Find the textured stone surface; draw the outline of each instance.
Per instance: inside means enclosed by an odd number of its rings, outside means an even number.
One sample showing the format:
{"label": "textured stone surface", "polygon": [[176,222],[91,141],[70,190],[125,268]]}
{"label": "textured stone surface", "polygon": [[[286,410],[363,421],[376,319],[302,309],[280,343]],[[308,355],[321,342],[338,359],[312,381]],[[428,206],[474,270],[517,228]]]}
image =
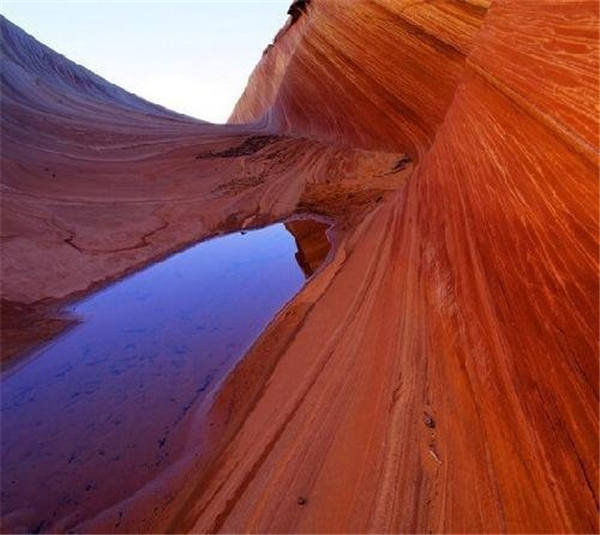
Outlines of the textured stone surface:
{"label": "textured stone surface", "polygon": [[[260,110],[249,91],[238,104],[233,119],[261,117],[286,131],[368,147],[394,147],[419,157],[418,167],[396,199],[363,224],[352,254],[280,361],[265,393],[227,452],[213,489],[201,494],[207,501],[194,528],[230,531],[584,532],[597,530],[598,506],[598,175],[598,15],[596,2],[492,2],[489,9],[464,2],[365,2],[325,2],[314,5],[273,104]],[[277,397],[276,387],[288,376],[307,377],[295,396]],[[253,429],[263,429],[275,405],[282,413],[262,442]],[[320,339],[319,349],[302,356],[302,334]],[[309,496],[308,508],[298,509],[291,496]],[[260,64],[248,90],[263,82]],[[435,418],[435,429],[422,424],[425,413]],[[246,453],[252,444],[257,456],[248,461]]]}
{"label": "textured stone surface", "polygon": [[[76,526],[105,532],[123,510],[122,531],[271,532],[594,532],[598,530],[598,11],[596,1],[452,1],[314,0],[293,24],[288,23],[263,56],[233,114],[231,125],[220,127],[194,122],[159,110],[115,112],[116,103],[58,106],[54,87],[46,110],[29,77],[3,100],[3,295],[17,302],[64,296],[156,258],[178,244],[251,221],[267,221],[306,208],[337,217],[335,257],[274,320],[196,423],[191,436],[207,441],[206,454],[168,475],[157,487]],[[256,146],[247,137],[269,134],[279,136],[252,154],[216,157]],[[399,174],[394,171],[406,152],[411,161]]]}

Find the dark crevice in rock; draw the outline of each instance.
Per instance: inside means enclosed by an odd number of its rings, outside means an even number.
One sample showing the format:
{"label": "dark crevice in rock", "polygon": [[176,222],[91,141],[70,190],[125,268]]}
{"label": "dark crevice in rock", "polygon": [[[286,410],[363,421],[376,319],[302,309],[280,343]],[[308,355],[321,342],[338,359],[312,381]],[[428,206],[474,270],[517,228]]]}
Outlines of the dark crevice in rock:
{"label": "dark crevice in rock", "polygon": [[287,14],[291,16],[292,19],[291,24],[293,25],[303,14],[307,13],[307,9],[309,4],[311,0],[295,0],[290,6],[287,12]]}
{"label": "dark crevice in rock", "polygon": [[268,145],[281,139],[280,136],[269,135],[250,136],[240,144],[221,151],[210,151],[196,155],[195,159],[218,158],[228,158],[252,155],[259,151]]}

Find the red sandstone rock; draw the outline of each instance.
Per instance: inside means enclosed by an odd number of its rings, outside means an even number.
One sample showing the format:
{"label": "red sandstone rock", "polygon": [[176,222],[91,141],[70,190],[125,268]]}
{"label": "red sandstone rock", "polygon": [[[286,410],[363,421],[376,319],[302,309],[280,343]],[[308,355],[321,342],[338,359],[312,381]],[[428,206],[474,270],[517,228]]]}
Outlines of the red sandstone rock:
{"label": "red sandstone rock", "polygon": [[[11,54],[3,83],[2,174],[3,297],[23,303],[71,295],[150,261],[203,235],[284,216],[299,208],[317,210],[338,218],[335,256],[276,318],[226,383],[192,434],[207,441],[206,455],[156,483],[156,495],[142,492],[117,508],[125,513],[122,531],[271,532],[594,532],[598,531],[598,9],[596,1],[369,1],[313,0],[264,54],[233,114],[231,122],[252,124],[216,127],[177,116],[113,89],[108,96],[84,76],[65,89],[65,69],[49,75],[34,43],[9,26]],[[113,525],[116,506],[75,527],[104,531]],[[268,134],[278,136],[251,154],[239,154],[257,143],[247,139]],[[393,172],[405,152],[415,162],[400,173]]]}

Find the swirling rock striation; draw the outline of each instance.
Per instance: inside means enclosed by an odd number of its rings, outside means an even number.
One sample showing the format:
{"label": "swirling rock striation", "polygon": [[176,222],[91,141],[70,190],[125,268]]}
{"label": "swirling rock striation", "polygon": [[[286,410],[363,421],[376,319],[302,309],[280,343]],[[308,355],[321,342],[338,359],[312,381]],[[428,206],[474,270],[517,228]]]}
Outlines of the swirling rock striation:
{"label": "swirling rock striation", "polygon": [[[298,210],[316,211],[336,218],[333,258],[276,318],[221,389],[194,429],[207,443],[206,453],[183,478],[171,477],[158,506],[143,493],[116,507],[80,513],[61,527],[106,531],[121,511],[119,531],[224,532],[597,532],[598,526],[598,7],[596,1],[519,0],[395,0],[314,0],[297,9],[262,57],[231,117],[231,124],[219,127],[171,114],[121,93],[109,94],[79,82],[75,97],[58,83],[39,97],[34,72],[41,72],[25,51],[31,38],[11,39],[24,74],[11,66],[3,99],[3,298],[25,303],[73,295],[204,235],[279,218]],[[4,20],[5,32],[22,35]]]}
{"label": "swirling rock striation", "polygon": [[[279,37],[258,66],[232,116],[232,121],[266,123],[278,130],[351,146],[405,150],[419,165],[397,197],[362,223],[353,252],[281,360],[269,385],[283,384],[285,375],[306,377],[291,398],[277,398],[276,385],[268,388],[229,448],[214,486],[200,495],[205,500],[194,529],[230,531],[523,532],[585,532],[598,530],[598,6],[593,2],[411,2],[411,1],[313,2],[307,15]],[[303,357],[301,338],[312,330],[321,347]],[[267,420],[270,408],[279,404],[282,413],[277,422]],[[257,446],[259,421],[272,431]],[[300,509],[292,499],[296,494],[308,497],[308,507]],[[241,459],[252,443],[257,456]]]}

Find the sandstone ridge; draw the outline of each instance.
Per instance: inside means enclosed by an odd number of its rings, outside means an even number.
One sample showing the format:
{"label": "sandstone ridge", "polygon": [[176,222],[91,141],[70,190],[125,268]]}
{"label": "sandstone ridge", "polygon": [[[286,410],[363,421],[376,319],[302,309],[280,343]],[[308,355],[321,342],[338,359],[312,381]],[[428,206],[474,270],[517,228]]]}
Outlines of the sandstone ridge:
{"label": "sandstone ridge", "polygon": [[[174,471],[160,483],[165,490],[143,489],[130,500],[99,511],[79,511],[56,521],[56,529],[110,531],[120,510],[122,532],[479,532],[598,532],[598,6],[596,1],[470,0],[313,0],[295,4],[289,20],[262,56],[227,125],[217,126],[178,115],[121,90],[44,47],[3,18],[2,137],[2,297],[13,311],[28,306],[55,306],[201,238],[270,222],[301,212],[313,212],[334,220],[332,259],[278,315],[191,427],[190,440],[204,440],[207,449],[183,478]],[[15,513],[4,526],[26,522]]]}

